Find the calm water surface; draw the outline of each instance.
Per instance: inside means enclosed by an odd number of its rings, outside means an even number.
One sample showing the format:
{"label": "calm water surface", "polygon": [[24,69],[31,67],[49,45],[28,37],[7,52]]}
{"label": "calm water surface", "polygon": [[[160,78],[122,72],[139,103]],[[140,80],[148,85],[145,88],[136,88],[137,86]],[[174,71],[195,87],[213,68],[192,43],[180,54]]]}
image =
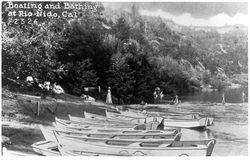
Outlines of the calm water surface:
{"label": "calm water surface", "polygon": [[247,89],[245,88],[243,89],[237,89],[226,90],[225,93],[226,105],[220,104],[222,92],[205,92],[201,94],[196,94],[184,96],[182,97],[185,102],[189,102],[194,103],[194,105],[182,106],[177,107],[173,106],[175,110],[184,111],[198,112],[202,114],[214,117],[214,125],[209,127],[204,131],[199,131],[187,129],[182,129],[182,140],[194,140],[216,138],[216,143],[212,156],[248,156],[248,103],[242,104],[242,100],[241,96],[242,90],[244,90],[247,96]]}
{"label": "calm water surface", "polygon": [[192,102],[210,103],[221,103],[222,101],[222,93],[226,94],[225,95],[225,101],[229,103],[242,103],[242,94],[243,90],[246,96],[246,97],[245,101],[247,102],[248,101],[247,96],[248,98],[248,88],[246,87],[243,88],[227,89],[226,89],[222,91],[213,91],[201,92],[197,92],[181,95],[179,95],[180,99],[185,102],[187,101]]}
{"label": "calm water surface", "polygon": [[[157,108],[147,109],[150,111],[157,111],[169,113],[173,110],[173,112],[197,112],[203,115],[214,117],[214,125],[210,126],[204,131],[200,131],[188,129],[182,129],[182,140],[193,140],[216,139],[216,144],[212,156],[248,156],[248,104],[246,98],[246,103],[242,103],[242,93],[243,89],[247,98],[247,94],[248,96],[247,88],[242,88],[238,89],[228,89],[224,91],[219,92],[207,92],[197,93],[186,95],[178,95],[183,103],[179,106],[171,105],[173,106],[166,105],[166,109],[155,109]],[[226,104],[224,105],[221,104],[223,92],[225,93]]]}

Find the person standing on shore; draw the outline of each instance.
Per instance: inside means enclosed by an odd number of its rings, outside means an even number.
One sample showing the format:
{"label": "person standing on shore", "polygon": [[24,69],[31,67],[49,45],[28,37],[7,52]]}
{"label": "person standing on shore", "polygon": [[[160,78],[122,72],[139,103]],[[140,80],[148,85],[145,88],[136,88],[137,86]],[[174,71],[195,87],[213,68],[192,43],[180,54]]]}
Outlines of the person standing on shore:
{"label": "person standing on shore", "polygon": [[175,105],[178,105],[179,104],[178,95],[176,95],[174,102]]}
{"label": "person standing on shore", "polygon": [[56,90],[57,82],[53,83],[53,85],[51,87],[51,94],[53,99],[57,99],[55,98],[56,92]]}
{"label": "person standing on shore", "polygon": [[156,89],[153,93],[154,100],[154,104],[156,104],[157,100],[157,96]]}
{"label": "person standing on shore", "polygon": [[98,86],[98,95],[99,101],[101,98],[101,88],[102,87]]}
{"label": "person standing on shore", "polygon": [[222,96],[222,103],[224,106],[225,102],[225,93],[223,91]]}
{"label": "person standing on shore", "polygon": [[159,96],[160,98],[160,102],[161,104],[164,96],[163,91],[161,91]]}
{"label": "person standing on shore", "polygon": [[112,104],[111,91],[111,87],[108,87],[107,95],[106,100],[107,105],[108,104]]}
{"label": "person standing on shore", "polygon": [[245,103],[245,100],[246,96],[243,90],[242,93],[242,103]]}

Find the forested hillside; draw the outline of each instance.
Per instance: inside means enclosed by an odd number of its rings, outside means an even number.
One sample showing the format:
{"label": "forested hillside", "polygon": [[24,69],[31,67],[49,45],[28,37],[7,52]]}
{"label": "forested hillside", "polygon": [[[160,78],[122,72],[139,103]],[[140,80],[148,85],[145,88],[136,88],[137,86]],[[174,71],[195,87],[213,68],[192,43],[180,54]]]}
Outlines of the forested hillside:
{"label": "forested hillside", "polygon": [[[80,95],[84,92],[84,87],[95,87],[100,86],[105,89],[110,86],[113,95],[118,98],[120,103],[130,103],[139,102],[143,99],[147,101],[152,101],[155,87],[160,87],[164,92],[164,94],[172,94],[197,91],[207,87],[222,89],[235,83],[241,83],[243,86],[247,80],[237,81],[237,77],[244,73],[248,73],[247,61],[248,47],[247,30],[236,27],[228,32],[221,33],[215,29],[204,30],[195,28],[180,26],[169,20],[166,20],[159,17],[148,17],[140,15],[138,6],[133,6],[129,11],[117,10],[102,7],[99,3],[98,11],[93,14],[88,11],[82,12],[78,18],[45,18],[31,24],[17,25],[9,25],[10,18],[6,15],[8,11],[3,2],[2,15],[3,19],[2,26],[2,73],[3,85],[6,85],[6,79],[8,78],[20,81],[24,81],[27,76],[32,76],[38,79],[42,83],[46,81],[56,82],[62,86],[69,94]],[[74,12],[80,12],[78,9]]]}

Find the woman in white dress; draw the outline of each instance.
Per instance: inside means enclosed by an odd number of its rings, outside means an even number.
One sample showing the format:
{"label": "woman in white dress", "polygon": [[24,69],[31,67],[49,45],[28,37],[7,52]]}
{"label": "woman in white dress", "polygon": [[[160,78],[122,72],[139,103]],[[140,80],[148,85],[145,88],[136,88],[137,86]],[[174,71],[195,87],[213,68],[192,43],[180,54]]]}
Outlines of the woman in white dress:
{"label": "woman in white dress", "polygon": [[107,95],[106,100],[107,105],[108,104],[112,104],[111,94],[111,90],[110,89],[112,88],[108,87]]}
{"label": "woman in white dress", "polygon": [[222,96],[222,104],[224,105],[226,103],[225,100],[225,93],[223,91]]}

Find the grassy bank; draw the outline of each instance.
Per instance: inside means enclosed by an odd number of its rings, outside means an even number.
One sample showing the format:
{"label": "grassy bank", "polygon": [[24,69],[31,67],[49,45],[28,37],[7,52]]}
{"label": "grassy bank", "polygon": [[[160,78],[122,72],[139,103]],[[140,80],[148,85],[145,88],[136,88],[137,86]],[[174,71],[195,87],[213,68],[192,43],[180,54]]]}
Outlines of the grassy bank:
{"label": "grassy bank", "polygon": [[[40,124],[44,125],[51,126],[56,116],[60,118],[67,119],[69,114],[76,116],[83,116],[84,109],[85,110],[93,113],[104,114],[104,109],[99,109],[100,106],[105,107],[105,104],[96,102],[92,103],[83,101],[80,97],[78,97],[66,94],[62,95],[58,95],[54,101],[50,96],[46,100],[42,100],[39,96],[33,96],[25,94],[15,93],[11,92],[7,90],[3,90],[2,95],[2,135],[9,138],[8,142],[3,143],[3,146],[10,150],[14,150],[29,153],[34,153],[31,147],[32,144],[39,141],[44,140],[44,138],[38,126]],[[40,110],[39,117],[37,114],[37,103],[40,103]]]}

